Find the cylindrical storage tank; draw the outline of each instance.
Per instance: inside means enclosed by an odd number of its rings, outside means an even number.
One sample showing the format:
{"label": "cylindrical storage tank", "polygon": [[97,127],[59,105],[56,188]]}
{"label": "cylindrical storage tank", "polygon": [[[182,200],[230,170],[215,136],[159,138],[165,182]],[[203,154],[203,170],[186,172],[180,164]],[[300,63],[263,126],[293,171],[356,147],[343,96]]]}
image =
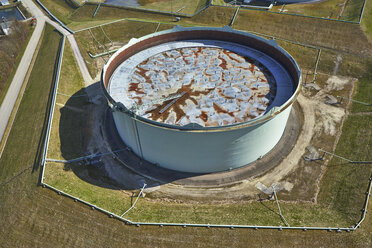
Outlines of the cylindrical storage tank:
{"label": "cylindrical storage tank", "polygon": [[281,138],[285,129],[292,105],[300,91],[301,74],[298,65],[290,55],[272,40],[268,40],[246,33],[233,30],[229,27],[219,28],[185,28],[177,27],[171,30],[163,31],[132,40],[113,55],[104,67],[101,76],[101,83],[110,106],[113,110],[113,117],[120,137],[138,156],[150,162],[166,168],[179,171],[199,173],[208,173],[234,169],[248,164],[260,158],[274,148]]}

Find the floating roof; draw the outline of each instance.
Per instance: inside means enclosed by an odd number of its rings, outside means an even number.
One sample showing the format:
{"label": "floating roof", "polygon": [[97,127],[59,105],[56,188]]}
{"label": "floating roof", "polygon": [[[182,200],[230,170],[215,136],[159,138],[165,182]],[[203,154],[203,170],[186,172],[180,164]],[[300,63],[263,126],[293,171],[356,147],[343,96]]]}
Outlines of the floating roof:
{"label": "floating roof", "polygon": [[279,106],[288,100],[293,94],[293,82],[287,71],[275,60],[263,53],[249,47],[230,42],[214,40],[185,40],[160,44],[141,51],[130,57],[117,67],[110,80],[109,93],[115,101],[123,103],[125,107],[137,115],[154,121],[177,126],[184,126],[195,123],[204,127],[211,127],[224,126],[244,122],[259,117],[275,106]]}

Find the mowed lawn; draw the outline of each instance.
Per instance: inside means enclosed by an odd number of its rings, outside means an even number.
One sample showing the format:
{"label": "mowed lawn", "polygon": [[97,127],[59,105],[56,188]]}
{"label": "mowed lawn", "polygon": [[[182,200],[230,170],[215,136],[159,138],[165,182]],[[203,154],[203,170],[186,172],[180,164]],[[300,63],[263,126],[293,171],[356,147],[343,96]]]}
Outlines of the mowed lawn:
{"label": "mowed lawn", "polygon": [[43,127],[49,94],[53,80],[57,55],[60,44],[61,36],[48,25],[47,25],[44,32],[43,40],[32,71],[19,108],[3,154],[0,160],[0,177],[2,182],[6,182],[16,175],[21,170],[33,166],[38,158],[38,149],[42,141],[41,132]]}

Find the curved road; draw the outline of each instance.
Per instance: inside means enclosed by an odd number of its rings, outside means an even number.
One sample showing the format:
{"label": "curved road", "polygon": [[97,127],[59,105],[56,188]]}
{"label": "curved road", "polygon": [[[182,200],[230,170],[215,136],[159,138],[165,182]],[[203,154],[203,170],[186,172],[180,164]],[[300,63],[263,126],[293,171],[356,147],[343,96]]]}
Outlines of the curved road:
{"label": "curved road", "polygon": [[52,25],[60,32],[67,37],[69,41],[81,72],[86,86],[92,83],[92,79],[73,35],[56,23],[50,20],[36,5],[32,0],[22,0],[23,4],[27,9],[37,20],[36,27],[26,48],[7,93],[0,107],[0,140],[2,140],[3,136],[16,101],[24,81],[33,56],[40,38],[46,22]]}

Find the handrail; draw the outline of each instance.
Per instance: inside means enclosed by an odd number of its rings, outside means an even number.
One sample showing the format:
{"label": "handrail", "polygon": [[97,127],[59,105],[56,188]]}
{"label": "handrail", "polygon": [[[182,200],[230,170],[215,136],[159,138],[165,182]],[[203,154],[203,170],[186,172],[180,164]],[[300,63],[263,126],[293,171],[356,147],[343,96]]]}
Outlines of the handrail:
{"label": "handrail", "polygon": [[40,0],[34,0],[52,17],[56,22],[57,22],[65,29],[72,34],[75,34],[73,33],[75,32],[70,29],[61,21],[56,17],[42,4]]}
{"label": "handrail", "polygon": [[330,155],[341,159],[350,162],[348,163],[359,164],[372,164],[372,161],[356,161],[345,158],[339,155],[337,155],[333,153],[326,151],[320,148],[319,147],[319,151],[326,153],[324,154],[328,154]]}
{"label": "handrail", "polygon": [[63,55],[66,36],[62,34],[62,42],[60,47],[59,58],[57,66],[56,75],[54,84],[54,88],[50,108],[46,133],[44,144],[44,148],[43,149],[41,166],[42,166],[41,181],[41,183],[44,177],[44,170],[48,147],[49,143],[50,135],[50,131],[53,119],[55,102],[56,102],[56,98],[59,81],[62,62]]}

